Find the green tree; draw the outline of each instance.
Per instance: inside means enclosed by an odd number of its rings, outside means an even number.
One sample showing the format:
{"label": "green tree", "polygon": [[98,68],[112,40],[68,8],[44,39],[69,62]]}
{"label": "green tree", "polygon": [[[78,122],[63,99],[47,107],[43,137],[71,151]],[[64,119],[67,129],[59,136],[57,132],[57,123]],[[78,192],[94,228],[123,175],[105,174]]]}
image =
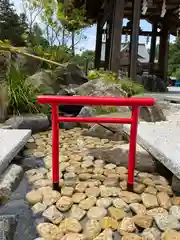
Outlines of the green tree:
{"label": "green tree", "polygon": [[25,44],[25,40],[23,39],[23,35],[26,31],[28,26],[25,20],[26,18],[24,14],[22,14],[19,16],[15,11],[13,7],[13,4],[10,3],[9,0],[1,0],[0,3],[0,40],[4,40],[8,39],[14,46],[24,46]]}
{"label": "green tree", "polygon": [[169,70],[168,68],[169,74],[170,76],[174,74],[179,68],[180,70],[180,38],[177,38],[177,39],[175,43],[170,43],[169,48],[169,60],[168,64]]}

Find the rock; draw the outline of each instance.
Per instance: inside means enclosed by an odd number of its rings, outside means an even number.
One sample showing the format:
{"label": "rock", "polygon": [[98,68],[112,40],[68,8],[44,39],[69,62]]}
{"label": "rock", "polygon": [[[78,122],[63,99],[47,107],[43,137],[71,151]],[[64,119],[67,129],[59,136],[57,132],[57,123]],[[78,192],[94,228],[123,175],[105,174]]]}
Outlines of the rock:
{"label": "rock", "polygon": [[67,234],[60,239],[62,240],[85,240],[85,236],[81,234],[73,233],[69,233]]}
{"label": "rock", "polygon": [[124,235],[121,239],[122,240],[143,240],[143,238],[138,235],[137,235],[133,233],[128,233]]}
{"label": "rock", "polygon": [[60,193],[51,189],[52,190],[48,190],[45,192],[44,190],[43,195],[43,200],[42,200],[45,205],[49,206],[57,202],[57,201],[60,197]]}
{"label": "rock", "polygon": [[90,179],[91,178],[91,174],[87,173],[83,173],[79,174],[79,180],[85,181]]}
{"label": "rock", "polygon": [[86,195],[83,193],[75,193],[72,195],[72,199],[74,203],[79,203],[86,198]]}
{"label": "rock", "polygon": [[91,188],[86,188],[85,192],[88,197],[92,196],[97,197],[100,195],[100,189],[97,187],[89,187]]}
{"label": "rock", "polygon": [[180,191],[180,186],[179,188],[180,184],[180,179],[178,178],[174,175],[173,176],[172,181],[172,185],[171,185],[174,192],[175,192],[179,193]]}
{"label": "rock", "polygon": [[85,160],[87,161],[82,162],[81,167],[84,168],[88,168],[93,166],[93,161],[89,160]]}
{"label": "rock", "polygon": [[72,187],[62,187],[61,190],[61,195],[62,195],[66,196],[71,197],[74,191],[74,188]]}
{"label": "rock", "polygon": [[66,89],[63,93],[67,94],[67,93],[71,94],[72,93],[65,88],[69,86],[73,86],[73,84],[78,85],[87,82],[87,79],[83,74],[80,68],[74,64],[65,64],[63,65],[58,67],[53,71],[45,71],[38,72],[33,75],[25,80],[28,82],[32,84],[36,87],[41,91],[45,92],[47,94],[51,94],[55,95],[59,93],[59,95],[62,95],[62,89]]}
{"label": "rock", "polygon": [[75,188],[76,191],[81,193],[85,192],[86,187],[87,189],[87,184],[85,182],[81,182],[77,184]]}
{"label": "rock", "polygon": [[144,192],[147,193],[154,195],[156,195],[157,191],[157,189],[151,186],[148,186],[145,190]]}
{"label": "rock", "polygon": [[113,240],[112,230],[110,229],[106,229],[108,230],[105,230],[95,238],[93,239],[96,240]]}
{"label": "rock", "polygon": [[146,228],[150,228],[152,225],[153,221],[153,217],[152,217],[148,215],[137,215],[133,217],[134,222],[138,227],[146,229]]}
{"label": "rock", "polygon": [[[128,160],[129,148],[129,144],[123,144],[121,145],[116,145],[110,148],[99,148],[89,149],[89,153],[95,157],[95,158],[102,159],[107,162],[110,163],[112,163],[118,166],[123,166],[127,168],[128,166]],[[140,171],[151,172],[153,172],[152,173],[156,171],[156,166],[155,162],[150,154],[139,145],[137,143],[136,163],[136,169]]]}
{"label": "rock", "polygon": [[133,233],[136,229],[136,227],[132,218],[128,217],[124,217],[119,226],[118,230],[122,236],[123,235],[126,233]]}
{"label": "rock", "polygon": [[72,172],[69,172],[64,174],[64,179],[67,180],[76,180],[77,176],[76,174]]}
{"label": "rock", "polygon": [[125,202],[129,204],[129,203],[140,202],[141,202],[141,198],[138,194],[126,191],[121,191],[119,196],[120,196],[121,199],[125,201]]}
{"label": "rock", "polygon": [[170,196],[174,195],[173,194],[173,192],[171,186],[170,186],[166,184],[167,185],[156,185],[156,189],[161,192],[165,192]]}
{"label": "rock", "polygon": [[112,196],[112,192],[110,187],[107,187],[102,185],[101,187],[100,185],[100,191],[101,197],[106,197],[104,198]]}
{"label": "rock", "polygon": [[142,201],[145,207],[151,209],[149,208],[154,208],[159,206],[157,199],[157,197],[151,194],[147,193],[144,193],[140,196],[142,197]]}
{"label": "rock", "polygon": [[146,210],[145,206],[139,203],[132,203],[129,205],[131,209],[135,214],[140,215],[145,215],[146,214]]}
{"label": "rock", "polygon": [[71,209],[70,217],[78,220],[79,222],[83,217],[84,219],[85,214],[86,216],[86,211],[80,208],[76,205],[73,205]]}
{"label": "rock", "polygon": [[160,206],[166,209],[169,209],[170,208],[172,204],[171,205],[171,200],[167,193],[165,192],[160,192],[157,194],[157,198]]}
{"label": "rock", "polygon": [[178,206],[172,206],[169,210],[170,215],[172,215],[178,219],[179,221],[180,219],[180,207]]}
{"label": "rock", "polygon": [[83,200],[79,203],[79,207],[85,210],[88,210],[94,206],[96,202],[96,198],[94,197],[90,197],[88,198],[87,198]]}
{"label": "rock", "polygon": [[129,205],[124,201],[120,198],[114,198],[113,201],[113,206],[116,208],[120,208],[121,210],[121,208],[125,210],[125,211],[129,211],[130,209]]}
{"label": "rock", "polygon": [[33,206],[32,208],[31,208],[34,214],[37,215],[35,214],[40,214],[44,212],[47,207],[45,204],[39,202],[34,205]]}
{"label": "rock", "polygon": [[14,129],[31,129],[32,133],[36,133],[48,130],[51,124],[48,118],[45,114],[41,113],[42,114],[24,114],[20,116],[14,116],[8,119],[5,123],[5,125],[11,126]]}
{"label": "rock", "polygon": [[53,205],[51,206],[43,212],[43,217],[44,217],[50,221],[54,224],[60,224],[60,223],[63,219],[64,217],[62,213],[58,211],[58,209]]}
{"label": "rock", "polygon": [[180,238],[180,232],[174,231],[176,230],[169,229],[167,230],[162,234],[162,238],[160,239],[165,240],[174,240],[172,239],[176,240],[179,240]]}
{"label": "rock", "polygon": [[145,228],[141,235],[144,239],[145,240],[159,240],[161,236],[161,232],[156,228],[147,228],[146,230]]}
{"label": "rock", "polygon": [[166,119],[165,115],[164,115],[162,110],[159,104],[158,103],[157,101],[152,107],[141,107],[140,110],[140,117],[144,120],[148,122],[156,122],[165,121]]}
{"label": "rock", "polygon": [[29,183],[33,183],[38,180],[40,180],[44,178],[44,173],[40,172],[39,173],[37,169],[32,169],[27,171],[26,170],[26,175]]}
{"label": "rock", "polygon": [[122,209],[117,208],[113,207],[109,207],[111,208],[108,208],[108,210],[110,217],[111,217],[117,220],[118,221],[124,218],[126,215],[125,211]]}
{"label": "rock", "polygon": [[[117,141],[121,141],[123,138],[121,131],[120,133],[119,124],[115,129],[114,124],[102,124],[104,125],[95,124],[90,129],[86,130],[83,131],[83,135],[86,136],[99,137],[97,138],[103,139],[107,139]],[[109,113],[108,115],[110,115]]]}
{"label": "rock", "polygon": [[7,215],[2,214],[0,217],[0,223],[1,227],[0,232],[0,238],[1,240],[5,240],[14,239],[17,227],[18,221],[17,216],[9,214]]}
{"label": "rock", "polygon": [[40,237],[51,240],[58,240],[62,238],[63,236],[63,234],[57,226],[51,223],[40,223],[37,227],[37,232],[39,233]]}
{"label": "rock", "polygon": [[96,204],[98,207],[107,208],[112,204],[112,199],[110,198],[101,198],[97,200]]}
{"label": "rock", "polygon": [[168,215],[167,209],[166,211],[164,208],[158,207],[156,208],[154,208],[150,210],[147,210],[147,215],[149,215],[153,217],[155,217],[155,216],[160,214],[161,216],[161,214],[166,215]]}
{"label": "rock", "polygon": [[103,183],[103,185],[111,187],[116,187],[118,184],[118,177],[110,177],[112,178],[109,177],[105,179]]}
{"label": "rock", "polygon": [[37,203],[42,201],[42,194],[37,190],[32,190],[32,191],[26,194],[26,199],[29,203],[33,205]]}
{"label": "rock", "polygon": [[41,179],[36,181],[33,183],[33,184],[35,188],[45,187],[48,186],[52,186],[52,181],[48,179]]}
{"label": "rock", "polygon": [[100,234],[101,230],[101,226],[99,222],[99,221],[92,219],[90,220],[88,220],[85,227],[85,232],[84,230],[86,238],[90,240],[93,239]]}
{"label": "rock", "polygon": [[[117,97],[124,96],[122,97],[126,96],[126,93],[122,90],[118,84],[107,83],[107,81],[105,84],[104,80],[100,79],[96,80],[93,80],[89,81],[86,83],[75,89],[75,93],[78,95],[85,96],[115,96]],[[123,110],[125,109],[130,110],[127,108],[123,108]]]}
{"label": "rock", "polygon": [[180,197],[178,197],[174,196],[172,199],[172,204],[175,205],[176,205],[180,206]]}
{"label": "rock", "polygon": [[133,191],[138,194],[139,194],[143,193],[146,187],[144,184],[138,183],[135,182],[133,187]]}
{"label": "rock", "polygon": [[155,216],[154,217],[155,221],[158,227],[161,231],[164,231],[168,229],[180,230],[180,224],[176,217],[172,215],[163,214],[159,214]]}
{"label": "rock", "polygon": [[[34,74],[41,68],[42,64],[41,60],[29,57],[21,54],[15,53],[14,52],[12,56],[11,54],[11,61],[13,65],[19,72],[27,73],[25,74],[30,75]],[[20,51],[29,53],[35,55],[37,54],[31,49],[24,47],[19,47]]]}
{"label": "rock", "polygon": [[94,207],[90,208],[87,214],[87,215],[89,219],[93,219],[98,220],[106,216],[107,212],[108,211],[104,208],[100,207]]}
{"label": "rock", "polygon": [[60,224],[59,227],[60,231],[66,233],[70,232],[75,233],[80,233],[82,231],[82,227],[78,220],[73,218],[68,218],[64,219]]}
{"label": "rock", "polygon": [[56,202],[56,206],[60,211],[64,212],[68,211],[71,207],[73,203],[72,199],[70,197],[64,196],[62,197]]}
{"label": "rock", "polygon": [[110,217],[105,217],[101,219],[100,218],[101,228],[104,229],[108,229],[112,228],[113,230],[117,230],[118,226],[118,221]]}

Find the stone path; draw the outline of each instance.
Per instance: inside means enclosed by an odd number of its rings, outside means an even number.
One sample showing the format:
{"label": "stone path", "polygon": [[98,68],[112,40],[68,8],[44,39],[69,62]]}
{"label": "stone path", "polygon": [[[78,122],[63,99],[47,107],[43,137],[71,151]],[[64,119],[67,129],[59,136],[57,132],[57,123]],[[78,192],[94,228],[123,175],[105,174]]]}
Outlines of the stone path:
{"label": "stone path", "polygon": [[180,239],[180,197],[174,196],[171,188],[166,179],[159,175],[136,171],[135,178],[134,193],[126,192],[127,168],[111,164],[107,164],[101,159],[95,159],[86,152],[86,148],[103,147],[107,148],[113,146],[117,143],[106,139],[93,138],[81,135],[82,130],[77,128],[69,131],[60,130],[61,141],[60,148],[61,192],[53,191],[51,187],[51,132],[47,132],[35,135],[27,143],[27,150],[23,151],[25,156],[34,156],[44,159],[45,167],[27,170],[26,175],[28,182],[32,184],[33,190],[26,194],[26,198],[32,209],[34,217],[41,220],[37,226],[37,230],[40,236],[39,240],[81,240],[85,239],[106,240],[118,239],[127,240],[165,240]]}

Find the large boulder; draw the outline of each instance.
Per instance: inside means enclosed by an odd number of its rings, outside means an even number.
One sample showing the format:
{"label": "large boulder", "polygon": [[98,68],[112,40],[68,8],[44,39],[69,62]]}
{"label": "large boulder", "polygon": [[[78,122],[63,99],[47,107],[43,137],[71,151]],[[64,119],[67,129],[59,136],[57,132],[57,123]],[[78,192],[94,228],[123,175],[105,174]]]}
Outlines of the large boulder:
{"label": "large boulder", "polygon": [[[128,167],[129,148],[129,144],[127,143],[122,145],[117,143],[117,144],[112,147],[106,148],[98,148],[90,149],[89,148],[88,153],[93,156],[97,159],[101,159],[108,163],[112,163],[118,165],[116,166],[121,166]],[[156,162],[151,155],[138,144],[137,143],[136,156],[136,169],[140,171],[153,173],[156,172],[157,168],[156,167]]]}
{"label": "large boulder", "polygon": [[50,121],[46,115],[42,114],[26,114],[24,115],[18,116],[14,116],[10,118],[6,121],[4,125],[14,129],[31,129],[32,131],[32,133],[37,133],[39,132],[48,130],[50,126]]}
{"label": "large boulder", "polygon": [[96,79],[98,80],[93,80],[89,81],[86,83],[76,88],[75,87],[75,91],[77,95],[88,96],[111,96],[122,97],[126,97],[127,95],[127,93],[121,89],[120,85],[116,84],[108,83],[109,82],[102,80],[104,79]]}
{"label": "large boulder", "polygon": [[42,92],[47,94],[51,94],[53,95],[55,94],[54,89],[54,83],[55,81],[52,75],[52,72],[47,70],[43,70],[31,76],[26,79],[26,83],[29,84],[29,83],[33,85],[33,86],[37,88]]}
{"label": "large boulder", "polygon": [[78,66],[74,64],[65,64],[63,65],[58,67],[53,71],[47,70],[43,70],[27,78],[27,83],[31,83],[32,84],[46,94],[59,95],[66,95],[66,91],[67,93],[72,90],[71,89],[71,88],[76,87],[88,81],[88,80]]}
{"label": "large boulder", "polygon": [[141,107],[140,110],[140,118],[144,120],[144,121],[151,122],[155,122],[166,121],[166,118],[163,112],[161,107],[157,101],[152,107]]}
{"label": "large boulder", "polygon": [[11,54],[9,51],[5,51],[1,50],[0,53],[0,122],[4,122],[6,120],[7,116],[8,99],[8,95],[7,82],[7,78],[9,74],[11,63]]}
{"label": "large boulder", "polygon": [[[13,63],[20,72],[23,72],[30,76],[30,75],[35,74],[38,70],[39,72],[42,63],[43,62],[39,60],[28,56],[26,56],[22,54],[16,53],[12,53],[12,61]],[[36,53],[30,49],[28,49],[25,47],[21,47],[19,48],[21,52],[29,53],[33,55],[36,55]]]}
{"label": "large boulder", "polygon": [[[85,96],[99,96],[122,97],[126,97],[127,95],[127,93],[121,89],[120,85],[116,84],[108,83],[109,82],[102,80],[104,79],[98,79],[96,80],[92,80],[74,89],[76,95]],[[117,111],[123,111],[121,112],[128,111],[129,111],[129,108],[125,106],[116,107]],[[107,107],[103,107],[102,110],[102,112],[107,113],[105,112],[110,112],[111,108]],[[116,109],[112,109],[113,111]]]}

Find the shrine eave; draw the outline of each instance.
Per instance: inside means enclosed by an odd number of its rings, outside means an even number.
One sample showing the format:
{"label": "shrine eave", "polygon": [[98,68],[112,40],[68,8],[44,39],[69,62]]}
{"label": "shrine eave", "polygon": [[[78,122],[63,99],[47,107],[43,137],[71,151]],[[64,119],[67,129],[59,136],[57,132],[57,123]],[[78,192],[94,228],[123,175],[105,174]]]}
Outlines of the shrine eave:
{"label": "shrine eave", "polygon": [[[148,3],[148,7],[146,12],[145,15],[141,15],[141,19],[145,19],[149,22],[152,23],[156,21],[162,22],[166,24],[169,29],[171,34],[176,35],[176,32],[177,28],[180,28],[179,9],[179,4],[180,4],[179,0],[165,0],[165,4],[166,12],[164,16],[163,17],[161,16],[162,10],[162,4],[163,4],[162,0],[153,0],[152,3]],[[104,15],[109,14],[107,13],[111,11],[107,11],[111,6],[113,2],[114,1],[102,0],[73,0],[74,5],[79,8],[84,7],[86,11],[86,15],[88,19],[92,19],[95,22]],[[132,15],[132,0],[128,0],[125,2],[124,11],[124,18],[128,18],[131,19]]]}

